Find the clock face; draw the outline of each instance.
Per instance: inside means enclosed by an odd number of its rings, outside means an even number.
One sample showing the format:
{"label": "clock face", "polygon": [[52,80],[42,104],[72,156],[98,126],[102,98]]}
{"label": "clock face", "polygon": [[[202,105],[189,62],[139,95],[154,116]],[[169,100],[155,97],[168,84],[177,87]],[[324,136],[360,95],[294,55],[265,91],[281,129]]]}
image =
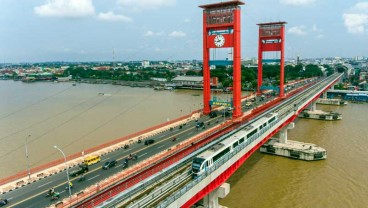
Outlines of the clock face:
{"label": "clock face", "polygon": [[216,37],[214,39],[214,44],[218,47],[222,47],[224,45],[225,41],[225,39],[223,35],[216,35]]}

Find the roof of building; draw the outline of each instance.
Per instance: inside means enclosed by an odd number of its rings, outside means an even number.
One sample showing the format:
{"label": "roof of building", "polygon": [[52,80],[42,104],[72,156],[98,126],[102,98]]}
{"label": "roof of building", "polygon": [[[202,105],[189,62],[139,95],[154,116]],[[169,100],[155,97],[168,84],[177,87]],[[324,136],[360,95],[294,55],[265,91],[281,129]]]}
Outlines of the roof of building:
{"label": "roof of building", "polygon": [[190,81],[201,82],[203,81],[203,77],[201,76],[178,76],[172,80],[175,81]]}
{"label": "roof of building", "polygon": [[245,3],[239,0],[234,0],[230,1],[224,2],[209,4],[205,5],[200,5],[199,7],[204,9],[215,8],[219,8],[227,6],[231,6],[244,5]]}

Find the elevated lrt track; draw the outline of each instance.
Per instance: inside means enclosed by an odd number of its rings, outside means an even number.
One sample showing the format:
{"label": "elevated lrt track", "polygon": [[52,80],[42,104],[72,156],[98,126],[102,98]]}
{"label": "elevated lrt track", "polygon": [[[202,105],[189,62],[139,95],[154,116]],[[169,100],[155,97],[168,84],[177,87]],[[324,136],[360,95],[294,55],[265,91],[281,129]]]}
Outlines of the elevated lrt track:
{"label": "elevated lrt track", "polygon": [[[154,164],[148,169],[153,173],[148,176],[146,180],[140,180],[135,184],[111,194],[117,186],[123,186],[124,182],[119,183],[109,189],[102,192],[97,196],[93,196],[88,200],[76,205],[78,207],[96,207],[96,204],[101,204],[100,207],[114,207],[120,203],[124,203],[134,207],[136,203],[140,203],[144,198],[144,203],[150,203],[155,204],[157,200],[151,202],[147,202],[147,197],[152,199],[159,198],[149,193],[148,187],[157,186],[157,183],[152,182],[163,181],[158,184],[178,184],[178,181],[173,182],[169,179],[176,180],[178,179],[173,178],[174,171],[169,171],[170,168],[178,170],[180,167],[190,164],[193,157],[206,149],[215,144],[220,140],[212,141],[216,139],[223,139],[240,127],[250,124],[247,121],[254,121],[266,114],[270,112],[274,112],[278,113],[280,117],[284,117],[288,115],[292,112],[293,116],[287,120],[273,132],[271,136],[294,119],[299,112],[319,96],[328,86],[334,84],[340,75],[336,74],[317,81],[292,92],[288,94],[288,99],[277,98],[264,105],[253,110],[252,114],[241,117],[241,121],[222,124],[220,128],[210,131],[196,139],[195,145],[187,145],[185,149],[170,156],[165,158],[165,161],[161,161]],[[167,163],[168,165],[158,168],[154,168],[163,163]],[[257,149],[261,145],[269,139],[265,139],[262,143],[257,145]],[[139,196],[146,196],[143,198],[138,200]],[[167,193],[165,188],[161,193]],[[96,203],[96,199],[100,199],[99,203]],[[131,176],[130,180],[135,180]],[[186,181],[192,181],[185,178]],[[174,192],[173,188],[170,193]],[[202,146],[204,148],[197,149]],[[107,200],[109,202],[102,202]],[[167,168],[169,164],[171,166]],[[155,177],[161,177],[159,179]],[[161,172],[158,174],[154,173]]]}
{"label": "elevated lrt track", "polygon": [[[253,118],[251,122],[240,125],[238,125],[240,128],[229,131],[224,135],[219,137],[208,144],[186,156],[175,164],[141,183],[140,187],[150,186],[150,189],[144,190],[140,189],[141,194],[137,194],[133,197],[128,198],[130,191],[135,192],[134,188],[128,190],[106,204],[102,207],[127,207],[131,208],[146,207],[166,207],[181,196],[185,192],[191,189],[196,184],[194,184],[198,179],[193,180],[190,168],[191,162],[194,156],[234,134],[241,129],[251,124],[270,112],[278,113],[281,122],[277,124],[278,126],[264,139],[252,149],[252,153],[272,136],[285,126],[295,119],[298,113],[299,113],[312,102],[318,98],[322,92],[337,80],[342,75],[336,74],[323,79],[311,86],[306,87],[304,90],[293,94],[288,99],[284,99],[277,104],[279,105],[269,108],[263,112],[259,112],[257,116]],[[225,157],[222,162],[228,161],[231,156],[225,155],[222,157]],[[179,169],[178,167],[185,167],[179,172],[175,172],[171,170]],[[153,185],[152,182],[158,180],[161,182]],[[216,164],[217,168],[222,164]]]}

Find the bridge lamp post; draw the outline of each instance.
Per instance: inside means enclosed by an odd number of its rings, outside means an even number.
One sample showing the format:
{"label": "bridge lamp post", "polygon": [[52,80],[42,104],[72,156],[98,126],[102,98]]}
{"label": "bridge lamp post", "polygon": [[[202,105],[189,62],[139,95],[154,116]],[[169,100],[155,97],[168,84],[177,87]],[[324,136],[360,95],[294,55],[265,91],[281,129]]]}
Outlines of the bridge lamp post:
{"label": "bridge lamp post", "polygon": [[30,181],[30,174],[31,176],[30,171],[30,164],[28,152],[28,146],[27,142],[28,138],[32,135],[28,135],[25,139],[25,151],[27,162],[28,177]]}
{"label": "bridge lamp post", "polygon": [[54,144],[54,148],[60,151],[62,154],[64,158],[64,161],[66,170],[68,185],[69,194],[69,198],[71,198],[71,190],[70,183],[69,174],[68,170],[69,168],[66,161],[66,157],[63,151],[55,145]]}

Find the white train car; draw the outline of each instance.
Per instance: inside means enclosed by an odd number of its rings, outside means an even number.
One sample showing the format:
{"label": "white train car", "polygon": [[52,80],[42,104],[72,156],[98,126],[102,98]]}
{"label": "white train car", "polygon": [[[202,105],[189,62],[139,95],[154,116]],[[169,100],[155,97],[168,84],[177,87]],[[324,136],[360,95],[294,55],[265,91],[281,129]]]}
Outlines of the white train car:
{"label": "white train car", "polygon": [[277,120],[277,113],[269,113],[256,121],[250,125],[247,126],[239,130],[235,133],[230,135],[229,137],[218,143],[207,150],[203,152],[194,158],[192,164],[192,172],[194,178],[203,173],[206,169],[210,167],[218,160],[223,156],[231,152],[239,145],[247,141],[251,137],[267,126],[272,122]]}

